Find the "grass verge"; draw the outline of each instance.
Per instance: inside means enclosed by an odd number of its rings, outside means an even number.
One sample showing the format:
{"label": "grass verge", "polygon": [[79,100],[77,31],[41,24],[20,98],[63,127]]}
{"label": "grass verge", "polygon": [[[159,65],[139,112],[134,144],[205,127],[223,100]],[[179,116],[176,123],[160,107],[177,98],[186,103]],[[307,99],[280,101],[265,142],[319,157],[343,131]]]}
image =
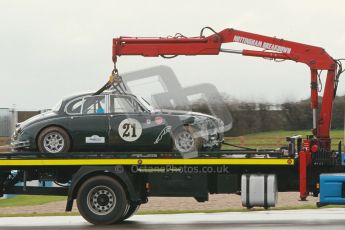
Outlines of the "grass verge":
{"label": "grass verge", "polygon": [[[287,146],[286,137],[296,135],[301,135],[304,137],[311,134],[311,131],[305,130],[289,131],[281,130],[273,131],[256,133],[235,137],[225,137],[225,142],[231,143],[231,144],[259,149],[274,149],[283,146]],[[332,149],[337,149],[338,142],[344,140],[344,130],[331,130],[332,144]],[[237,149],[233,147],[224,145],[222,147],[224,150]]]}
{"label": "grass verge", "polygon": [[0,200],[0,208],[3,207],[8,207],[23,206],[40,205],[48,203],[57,201],[61,201],[66,200],[66,197],[62,196],[48,196],[30,195],[18,195],[16,196],[11,198]]}

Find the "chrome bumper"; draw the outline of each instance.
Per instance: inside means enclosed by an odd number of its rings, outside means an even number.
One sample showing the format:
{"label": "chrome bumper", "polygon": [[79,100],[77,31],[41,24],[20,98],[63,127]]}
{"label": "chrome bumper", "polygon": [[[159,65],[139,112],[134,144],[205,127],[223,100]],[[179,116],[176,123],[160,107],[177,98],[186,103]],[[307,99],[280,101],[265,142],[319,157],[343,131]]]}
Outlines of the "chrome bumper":
{"label": "chrome bumper", "polygon": [[31,146],[30,145],[30,141],[29,140],[21,141],[16,140],[12,140],[10,146],[11,144],[11,148],[14,149],[22,148]]}

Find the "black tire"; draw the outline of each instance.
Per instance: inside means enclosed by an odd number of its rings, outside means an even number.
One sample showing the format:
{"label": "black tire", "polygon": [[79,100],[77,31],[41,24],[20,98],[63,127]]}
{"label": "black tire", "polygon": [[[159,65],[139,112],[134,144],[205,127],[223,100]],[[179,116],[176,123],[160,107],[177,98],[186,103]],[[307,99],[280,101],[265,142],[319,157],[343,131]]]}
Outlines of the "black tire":
{"label": "black tire", "polygon": [[140,204],[129,204],[129,208],[128,208],[126,213],[125,214],[121,219],[121,221],[125,220],[129,218],[135,214],[138,210],[140,206]]}
{"label": "black tire", "polygon": [[106,176],[95,176],[85,181],[81,186],[78,191],[77,198],[77,206],[80,213],[83,217],[85,219],[89,222],[96,225],[103,225],[114,224],[119,222],[123,220],[122,218],[125,214],[126,209],[127,205],[127,199],[125,191],[121,184],[113,178]]}
{"label": "black tire", "polygon": [[[196,129],[190,126],[184,126],[176,129],[173,134],[173,151],[177,151],[181,153],[187,153],[196,151],[200,151],[202,149],[202,145],[203,141],[202,138],[197,136],[196,133]],[[185,145],[185,147],[184,148],[182,144],[179,145],[179,140],[184,138],[184,136],[189,145]]]}
{"label": "black tire", "polygon": [[[39,135],[37,140],[37,144],[39,152],[46,153],[57,153],[68,152],[70,149],[71,145],[71,141],[69,136],[67,132],[63,129],[59,127],[54,126],[52,127],[48,127],[41,131]],[[54,138],[55,135],[55,140]],[[50,140],[48,139],[51,138]]]}

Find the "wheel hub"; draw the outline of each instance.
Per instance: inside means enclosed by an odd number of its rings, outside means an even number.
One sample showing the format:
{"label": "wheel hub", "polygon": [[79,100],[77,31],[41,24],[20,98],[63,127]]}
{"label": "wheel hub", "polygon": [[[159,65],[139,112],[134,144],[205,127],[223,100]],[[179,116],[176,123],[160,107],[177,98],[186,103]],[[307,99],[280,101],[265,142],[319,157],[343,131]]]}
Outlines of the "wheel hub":
{"label": "wheel hub", "polygon": [[191,133],[190,133],[186,131],[179,133],[175,140],[176,148],[181,152],[187,152],[192,150],[194,146],[194,139]]}
{"label": "wheel hub", "polygon": [[63,137],[60,133],[55,132],[49,133],[45,136],[43,142],[45,150],[51,153],[56,153],[61,151],[64,147],[65,142]]}
{"label": "wheel hub", "polygon": [[109,202],[110,201],[109,197],[103,194],[101,194],[97,199],[98,204],[100,204],[102,206],[106,206]]}
{"label": "wheel hub", "polygon": [[87,196],[87,205],[90,211],[91,211],[97,215],[105,215],[111,212],[115,208],[116,202],[116,198],[115,194],[113,190],[106,186],[97,186],[90,190]]}

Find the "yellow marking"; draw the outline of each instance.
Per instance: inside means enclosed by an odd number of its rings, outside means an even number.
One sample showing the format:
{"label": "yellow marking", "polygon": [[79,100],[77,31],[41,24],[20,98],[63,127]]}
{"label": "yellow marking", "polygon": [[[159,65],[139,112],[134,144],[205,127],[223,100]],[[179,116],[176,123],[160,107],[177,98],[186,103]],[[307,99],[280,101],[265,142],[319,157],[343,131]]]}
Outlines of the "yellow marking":
{"label": "yellow marking", "polygon": [[222,159],[146,159],[148,158],[142,159],[136,159],[41,159],[23,160],[13,159],[0,160],[0,166],[74,166],[97,165],[294,165],[294,159],[239,159],[231,158]]}

